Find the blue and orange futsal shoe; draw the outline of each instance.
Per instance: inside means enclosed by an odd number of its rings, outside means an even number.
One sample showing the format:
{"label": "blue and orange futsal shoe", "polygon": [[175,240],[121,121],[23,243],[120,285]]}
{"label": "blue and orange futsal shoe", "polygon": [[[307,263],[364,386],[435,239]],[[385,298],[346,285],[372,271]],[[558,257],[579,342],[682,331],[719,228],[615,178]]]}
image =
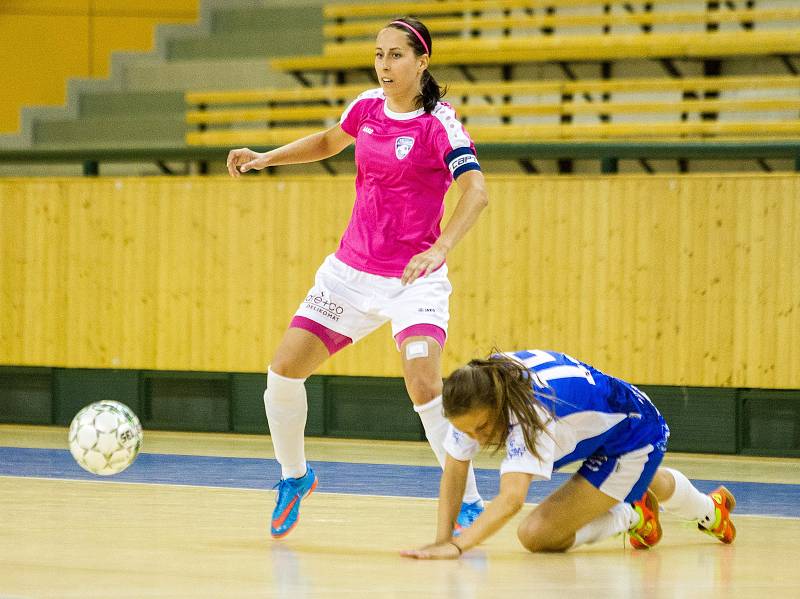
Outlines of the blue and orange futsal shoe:
{"label": "blue and orange futsal shoe", "polygon": [[658,501],[653,491],[647,490],[641,498],[632,504],[634,509],[640,516],[639,522],[632,528],[628,531],[629,541],[632,547],[636,549],[649,549],[658,543],[662,537],[662,528],[659,519],[659,508]]}
{"label": "blue and orange futsal shoe", "polygon": [[709,494],[715,506],[715,522],[707,528],[698,523],[698,528],[702,531],[716,538],[723,543],[727,544],[731,544],[734,540],[736,536],[736,529],[730,517],[730,513],[734,510],[736,503],[734,496],[726,487],[721,486]]}
{"label": "blue and orange futsal shoe", "polygon": [[480,499],[472,503],[462,503],[461,508],[454,527],[453,536],[458,537],[462,531],[472,525],[472,524],[484,510],[484,502]]}
{"label": "blue and orange futsal shoe", "polygon": [[273,538],[283,538],[291,532],[298,522],[301,500],[310,495],[318,485],[318,479],[310,465],[304,477],[281,479],[276,486],[278,490],[276,507],[273,512],[271,524],[271,534]]}

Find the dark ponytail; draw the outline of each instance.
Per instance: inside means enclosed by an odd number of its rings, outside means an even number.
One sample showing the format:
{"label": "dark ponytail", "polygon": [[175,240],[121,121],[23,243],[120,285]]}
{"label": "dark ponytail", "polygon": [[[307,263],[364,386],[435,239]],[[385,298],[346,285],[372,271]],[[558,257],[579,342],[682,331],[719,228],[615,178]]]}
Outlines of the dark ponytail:
{"label": "dark ponytail", "polygon": [[[395,19],[386,26],[405,32],[408,43],[417,57],[427,53],[431,57],[432,51],[432,42],[430,34],[426,26],[416,18],[407,16]],[[416,106],[424,109],[426,113],[432,113],[440,99],[445,95],[446,91],[437,82],[428,69],[422,73],[420,82],[421,92],[416,99]],[[410,26],[414,31],[409,30]]]}
{"label": "dark ponytail", "polygon": [[534,390],[530,372],[518,362],[496,352],[487,359],[473,359],[465,366],[456,370],[443,383],[443,411],[446,418],[457,417],[478,408],[489,408],[496,417],[496,449],[503,447],[510,433],[512,419],[521,426],[526,446],[532,455],[539,457],[536,447],[536,441],[539,434],[549,434],[545,427],[552,417],[544,418],[535,408],[536,404],[547,409],[537,396],[555,401],[555,396]]}

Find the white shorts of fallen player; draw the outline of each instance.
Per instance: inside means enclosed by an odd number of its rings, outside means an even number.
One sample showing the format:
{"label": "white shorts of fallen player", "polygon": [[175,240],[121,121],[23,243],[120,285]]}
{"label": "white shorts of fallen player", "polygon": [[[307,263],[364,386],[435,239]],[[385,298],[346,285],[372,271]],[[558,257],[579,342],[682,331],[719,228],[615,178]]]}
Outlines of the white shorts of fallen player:
{"label": "white shorts of fallen player", "polygon": [[333,255],[329,255],[316,273],[314,285],[301,303],[289,326],[307,330],[321,339],[331,354],[371,333],[389,320],[398,349],[406,338],[419,336],[433,337],[442,347],[445,342],[449,317],[449,297],[453,289],[447,277],[447,265],[404,286],[400,279],[369,274],[350,267]]}

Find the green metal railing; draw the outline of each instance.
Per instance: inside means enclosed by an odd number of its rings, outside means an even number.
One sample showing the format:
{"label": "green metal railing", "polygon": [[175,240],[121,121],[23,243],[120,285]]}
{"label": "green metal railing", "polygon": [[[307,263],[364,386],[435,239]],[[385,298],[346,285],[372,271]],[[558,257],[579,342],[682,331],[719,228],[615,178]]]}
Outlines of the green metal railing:
{"label": "green metal railing", "polygon": [[[609,141],[587,142],[576,141],[570,142],[490,143],[478,145],[479,157],[492,159],[513,159],[522,162],[545,159],[600,159],[602,173],[617,173],[618,160],[626,159],[792,159],[796,171],[800,172],[800,139],[795,140],[703,141],[659,142],[654,141],[632,142]],[[204,165],[213,161],[224,162],[230,147],[196,147],[178,146],[171,147],[109,148],[56,148],[0,149],[0,163],[44,164],[69,163],[83,165],[83,175],[98,176],[103,163],[135,162],[165,163],[170,162],[192,162],[201,165],[197,172],[205,172]],[[333,159],[352,159],[353,151],[352,146]]]}

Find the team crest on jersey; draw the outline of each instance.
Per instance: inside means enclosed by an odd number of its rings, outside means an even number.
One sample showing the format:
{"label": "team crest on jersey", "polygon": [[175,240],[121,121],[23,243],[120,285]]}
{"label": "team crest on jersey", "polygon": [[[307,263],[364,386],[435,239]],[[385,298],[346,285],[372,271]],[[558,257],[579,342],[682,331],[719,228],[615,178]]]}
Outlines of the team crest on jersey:
{"label": "team crest on jersey", "polygon": [[410,152],[414,144],[414,138],[406,136],[401,136],[396,139],[395,145],[395,149],[396,157],[401,160],[407,156]]}

